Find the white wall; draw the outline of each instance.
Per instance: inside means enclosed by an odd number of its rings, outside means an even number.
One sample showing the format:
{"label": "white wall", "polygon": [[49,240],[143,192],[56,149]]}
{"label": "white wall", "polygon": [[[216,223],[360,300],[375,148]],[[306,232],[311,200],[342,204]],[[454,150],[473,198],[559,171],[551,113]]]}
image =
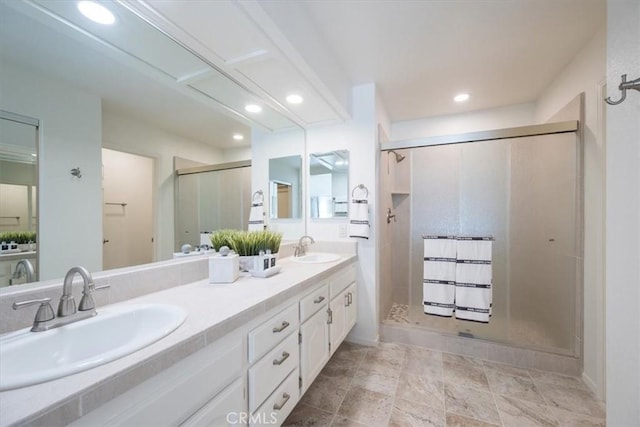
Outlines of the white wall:
{"label": "white wall", "polygon": [[535,103],[527,103],[503,107],[469,112],[465,113],[431,117],[407,121],[395,122],[391,124],[390,140],[393,141],[443,135],[453,135],[463,133],[522,126],[531,125],[534,120]]}
{"label": "white wall", "polygon": [[600,398],[604,398],[605,385],[604,328],[604,164],[605,160],[603,135],[602,96],[600,87],[604,82],[606,74],[606,32],[604,27],[574,58],[554,80],[536,102],[535,118],[537,123],[545,122],[580,93],[585,92],[585,122],[581,124],[583,132],[584,218],[584,256],[583,341],[583,377]]}
{"label": "white wall", "polygon": [[[304,218],[307,207],[306,202],[302,204],[302,213],[300,219],[292,219],[272,220],[268,219],[269,205],[269,159],[298,155],[302,156],[302,180],[301,184],[303,189],[306,187],[308,162],[306,158],[305,145],[305,134],[303,130],[297,129],[269,133],[253,127],[252,132],[252,193],[262,189],[264,196],[264,210],[266,214],[265,221],[271,230],[282,232],[285,240],[296,240],[305,234],[305,222]],[[303,199],[307,197],[303,191]]]}
{"label": "white wall", "polygon": [[[630,91],[625,102],[619,105],[607,107],[606,172],[606,338],[607,426],[640,426],[640,119],[640,92]],[[636,0],[609,0],[608,5],[607,52],[607,85],[609,95],[616,101],[619,97],[620,76],[626,73],[629,80],[640,77],[640,3]]]}
{"label": "white wall", "polygon": [[206,144],[184,138],[138,121],[128,118],[111,111],[105,111],[103,115],[103,139],[102,143],[105,148],[155,158],[155,187],[157,191],[157,196],[155,201],[156,251],[156,260],[171,259],[174,251],[174,178],[173,156],[200,161],[206,164],[223,163],[222,153],[217,149]]}
{"label": "white wall", "polygon": [[[358,243],[357,250],[359,262],[358,281],[360,285],[358,289],[358,317],[356,325],[348,337],[352,341],[371,344],[378,340],[378,299],[376,258],[377,254],[376,225],[376,192],[378,147],[376,141],[376,89],[374,83],[353,87],[351,94],[351,113],[352,119],[342,124],[331,126],[313,127],[307,130],[307,152],[312,153],[347,149],[349,153],[349,177],[350,189],[359,184],[364,184],[369,190],[369,206],[371,229],[371,236],[368,240],[356,239]],[[322,240],[335,240],[344,239],[339,235],[349,221],[345,219],[308,220],[307,234]]]}
{"label": "white wall", "polygon": [[[39,148],[39,224],[38,247],[41,255],[40,264],[40,280],[62,277],[71,266],[81,265],[92,271],[100,270],[102,263],[102,203],[101,180],[101,102],[99,97],[81,91],[62,82],[53,80],[43,75],[19,68],[4,62],[0,79],[0,109],[20,114],[41,120]],[[78,166],[82,172],[82,179],[75,178],[70,175],[70,170]]]}

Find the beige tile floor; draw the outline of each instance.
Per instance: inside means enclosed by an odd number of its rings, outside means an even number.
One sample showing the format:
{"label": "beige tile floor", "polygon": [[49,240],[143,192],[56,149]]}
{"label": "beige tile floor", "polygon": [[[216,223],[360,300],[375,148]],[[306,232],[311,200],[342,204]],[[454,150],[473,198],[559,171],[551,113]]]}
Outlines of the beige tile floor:
{"label": "beige tile floor", "polygon": [[381,344],[375,348],[343,343],[286,420],[284,426],[364,426],[368,427],[403,426],[503,426],[507,427],[550,426],[605,426],[604,404],[596,400],[579,378],[546,372],[522,369],[498,363],[440,352],[418,347],[394,344]]}

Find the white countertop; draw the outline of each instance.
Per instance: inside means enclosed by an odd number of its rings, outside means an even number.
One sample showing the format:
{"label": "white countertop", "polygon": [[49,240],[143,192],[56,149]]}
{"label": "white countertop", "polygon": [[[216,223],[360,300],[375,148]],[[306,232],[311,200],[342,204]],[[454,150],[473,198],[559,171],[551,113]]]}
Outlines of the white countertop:
{"label": "white countertop", "polygon": [[[108,387],[110,380],[129,370],[180,346],[191,346],[194,353],[216,339],[273,308],[326,277],[355,261],[356,254],[341,254],[342,259],[334,262],[317,264],[300,264],[285,258],[279,261],[280,273],[268,278],[255,278],[244,273],[233,284],[209,284],[207,279],[135,298],[118,304],[149,303],[171,304],[185,309],[188,314],[184,323],[172,333],[147,347],[129,355],[93,369],[48,382],[18,389],[0,392],[0,425],[5,426],[31,420],[57,407],[103,387]],[[198,344],[193,345],[196,338],[201,338]],[[160,372],[165,366],[152,374]]]}

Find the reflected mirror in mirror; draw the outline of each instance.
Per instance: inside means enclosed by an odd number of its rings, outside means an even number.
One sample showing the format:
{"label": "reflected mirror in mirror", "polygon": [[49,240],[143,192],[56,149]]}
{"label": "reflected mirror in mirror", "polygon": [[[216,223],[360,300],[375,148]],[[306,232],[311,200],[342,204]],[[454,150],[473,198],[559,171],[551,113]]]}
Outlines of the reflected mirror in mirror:
{"label": "reflected mirror in mirror", "polygon": [[302,157],[298,155],[285,157],[269,159],[269,210],[271,219],[297,219],[301,218],[301,177]]}
{"label": "reflected mirror in mirror", "polygon": [[37,125],[31,119],[0,111],[0,244],[0,286],[25,283],[37,280],[36,234],[37,228]]}
{"label": "reflected mirror in mirror", "polygon": [[309,166],[310,175],[309,182],[310,216],[315,219],[340,218],[346,218],[348,215],[348,198],[349,154],[348,150],[338,150],[325,153],[319,153],[311,154]]}

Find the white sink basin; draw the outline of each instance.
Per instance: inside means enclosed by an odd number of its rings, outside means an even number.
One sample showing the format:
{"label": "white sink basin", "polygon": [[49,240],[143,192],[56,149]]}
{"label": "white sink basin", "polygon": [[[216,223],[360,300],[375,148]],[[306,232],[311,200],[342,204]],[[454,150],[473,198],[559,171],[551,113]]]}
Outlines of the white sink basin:
{"label": "white sink basin", "polygon": [[302,263],[324,263],[337,261],[341,259],[341,256],[331,253],[323,253],[317,252],[319,253],[309,253],[303,256],[297,257],[292,257],[291,260],[295,262]]}
{"label": "white sink basin", "polygon": [[178,307],[160,304],[134,304],[109,307],[99,310],[97,316],[44,332],[31,332],[29,328],[0,336],[0,390],[2,391],[40,383],[90,369],[127,355],[149,345],[171,333],[183,323],[186,317],[186,312]]}

